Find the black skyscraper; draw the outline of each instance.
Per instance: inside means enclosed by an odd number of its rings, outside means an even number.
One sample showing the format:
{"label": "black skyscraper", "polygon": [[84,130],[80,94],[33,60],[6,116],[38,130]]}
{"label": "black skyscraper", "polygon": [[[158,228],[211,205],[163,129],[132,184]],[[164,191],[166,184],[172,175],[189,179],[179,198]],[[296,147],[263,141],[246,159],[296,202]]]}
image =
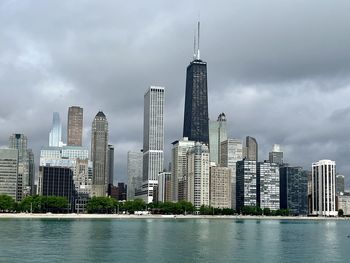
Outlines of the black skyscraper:
{"label": "black skyscraper", "polygon": [[198,45],[195,41],[195,50],[194,59],[187,68],[186,83],[185,103],[184,120],[183,133],[183,137],[187,137],[193,141],[199,141],[208,144],[209,142],[208,110],[208,103],[207,80],[207,65],[205,61],[200,60],[199,47],[199,22],[198,24]]}

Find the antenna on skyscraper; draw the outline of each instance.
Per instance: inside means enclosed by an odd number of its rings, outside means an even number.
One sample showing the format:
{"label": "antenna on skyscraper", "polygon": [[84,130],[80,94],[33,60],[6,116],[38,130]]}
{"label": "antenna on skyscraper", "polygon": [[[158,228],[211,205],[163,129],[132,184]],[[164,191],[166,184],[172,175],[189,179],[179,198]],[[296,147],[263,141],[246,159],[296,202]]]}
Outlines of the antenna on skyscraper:
{"label": "antenna on skyscraper", "polygon": [[196,53],[197,55],[196,46],[196,30],[194,30],[194,42],[193,57],[194,61],[195,60],[197,56]]}
{"label": "antenna on skyscraper", "polygon": [[200,21],[198,21],[197,34],[197,50],[196,59],[199,60],[200,60]]}

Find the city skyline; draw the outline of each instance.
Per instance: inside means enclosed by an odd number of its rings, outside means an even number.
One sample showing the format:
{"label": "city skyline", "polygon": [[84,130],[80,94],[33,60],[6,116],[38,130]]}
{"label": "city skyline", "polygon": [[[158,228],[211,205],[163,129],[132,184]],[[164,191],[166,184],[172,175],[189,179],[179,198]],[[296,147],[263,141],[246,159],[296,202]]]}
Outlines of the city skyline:
{"label": "city skyline", "polygon": [[[69,35],[67,23],[57,29],[57,36],[48,34],[45,27],[32,22],[29,29],[25,22],[37,12],[24,4],[2,5],[0,11],[6,21],[0,27],[5,53],[0,55],[6,66],[1,76],[0,85],[16,91],[18,109],[14,109],[6,101],[13,101],[15,95],[4,92],[1,97],[2,110],[0,114],[0,122],[3,127],[0,134],[0,146],[7,146],[8,135],[15,133],[23,133],[28,137],[30,146],[38,157],[41,146],[46,146],[52,121],[52,112],[59,112],[66,131],[65,113],[70,105],[80,105],[84,110],[83,146],[88,146],[91,131],[89,126],[97,110],[102,108],[109,118],[111,143],[116,146],[116,178],[120,181],[126,181],[126,157],[129,150],[137,151],[142,148],[142,95],[145,88],[153,83],[167,87],[165,121],[165,164],[170,160],[171,142],[181,138],[185,87],[185,69],[192,57],[193,30],[196,25],[197,10],[191,2],[187,12],[181,16],[180,11],[185,3],[180,1],[172,16],[166,7],[159,8],[157,16],[170,15],[164,23],[145,6],[146,12],[140,19],[155,18],[148,23],[140,26],[133,24],[128,29],[133,33],[131,49],[122,33],[113,37],[96,34],[99,38],[85,38],[84,29],[90,35],[100,31],[108,23],[107,32],[113,35],[119,28],[111,13],[99,6],[96,10],[98,16],[107,15],[102,21],[95,21],[94,27],[88,28],[89,15],[85,13],[80,24],[69,25],[74,35]],[[345,175],[348,189],[350,168],[347,163],[348,149],[347,134],[350,129],[347,125],[349,107],[346,98],[350,92],[347,74],[350,68],[346,58],[336,59],[340,51],[333,53],[333,49],[348,50],[341,43],[347,43],[342,34],[343,24],[336,18],[324,31],[309,35],[310,28],[301,28],[282,22],[281,28],[273,23],[277,18],[273,17],[267,21],[251,22],[250,27],[244,24],[247,18],[240,16],[238,11],[247,8],[247,4],[237,4],[237,11],[226,8],[232,6],[227,2],[223,2],[217,7],[205,0],[201,7],[201,49],[202,57],[208,64],[209,118],[214,121],[220,112],[225,112],[228,120],[228,137],[244,139],[247,134],[256,138],[259,144],[259,160],[268,159],[268,154],[273,144],[281,144],[286,162],[309,169],[312,162],[321,159],[337,160],[337,171]],[[319,46],[321,52],[313,52],[314,47],[304,46],[305,42],[312,42],[325,34],[334,36],[325,44]],[[325,9],[323,14],[314,14],[309,11],[301,16],[301,20],[311,17],[311,26],[321,22],[328,13]],[[253,10],[247,17],[254,15],[262,19],[270,14],[265,6],[259,13]],[[226,28],[220,33],[213,30],[224,21],[234,25],[232,29]],[[307,37],[291,46],[287,40],[305,33]],[[67,11],[69,22],[75,11],[61,4],[57,10]],[[280,3],[274,3],[282,14],[288,15],[287,7]],[[135,70],[125,62],[130,60],[139,59]],[[45,3],[41,3],[50,16],[55,10]],[[56,28],[55,20],[46,16],[48,26]],[[271,38],[282,39],[286,36],[284,31],[289,31],[291,35],[285,40],[271,42]],[[161,65],[165,59],[174,61],[166,69]],[[175,39],[176,32],[184,32],[183,39]],[[61,39],[65,45],[56,46],[52,41]],[[260,27],[268,29],[264,38],[259,31]],[[345,18],[345,14],[338,8],[338,18]],[[294,58],[281,54],[288,49]],[[148,57],[141,60],[139,48]],[[14,30],[9,36],[7,29],[8,25]],[[128,24],[129,19],[122,16],[122,22]],[[11,75],[18,77],[18,82],[14,82]],[[23,11],[28,11],[28,15],[20,17]],[[259,50],[254,42],[263,44]],[[133,91],[134,96],[129,92],[122,92],[123,89]],[[330,7],[321,3],[318,8]],[[304,7],[310,7],[311,3],[303,3]],[[256,50],[255,56],[250,55],[251,50]],[[327,107],[322,106],[323,100],[327,101]],[[225,37],[225,41],[212,41]],[[150,35],[142,28],[149,28]],[[169,44],[176,43],[176,50]],[[305,64],[304,56],[311,64]],[[89,68],[89,60],[95,65]],[[125,52],[126,57],[117,58]],[[291,11],[300,10],[294,6]],[[13,43],[13,49],[6,46]],[[330,55],[334,57],[329,64]],[[136,70],[138,78],[133,77]],[[101,67],[103,72],[95,70]],[[333,31],[337,27],[341,29]]]}

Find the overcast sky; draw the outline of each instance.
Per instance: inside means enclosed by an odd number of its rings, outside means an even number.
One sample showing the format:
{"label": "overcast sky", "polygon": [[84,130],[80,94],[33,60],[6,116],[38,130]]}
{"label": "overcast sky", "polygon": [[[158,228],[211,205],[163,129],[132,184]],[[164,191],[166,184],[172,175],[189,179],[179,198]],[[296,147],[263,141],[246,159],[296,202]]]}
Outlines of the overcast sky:
{"label": "overcast sky", "polygon": [[245,1],[226,0],[218,1],[188,0],[166,1],[94,1],[0,0],[0,146],[7,146],[10,133],[23,133],[28,136],[30,147],[34,149],[37,160],[41,146],[48,145],[48,136],[52,120],[52,112],[59,111],[66,130],[67,110],[70,105],[77,105],[84,108],[84,144],[90,147],[91,122],[99,110],[103,110],[109,122],[111,143],[116,146],[115,181],[126,181],[126,165],[127,151],[142,149],[143,95],[149,85],[160,85],[166,88],[165,147],[167,163],[170,158],[171,142],[182,136],[186,68],[193,55],[193,36],[198,16],[201,21],[201,56],[208,64],[209,114],[214,121],[220,112],[226,112],[230,137],[243,139],[247,135],[255,137],[259,144],[259,160],[265,160],[274,143],[281,144],[287,162],[310,169],[311,163],[320,159],[331,159],[337,161],[337,171],[345,175],[350,186],[350,139],[350,15],[350,1],[287,0]]}

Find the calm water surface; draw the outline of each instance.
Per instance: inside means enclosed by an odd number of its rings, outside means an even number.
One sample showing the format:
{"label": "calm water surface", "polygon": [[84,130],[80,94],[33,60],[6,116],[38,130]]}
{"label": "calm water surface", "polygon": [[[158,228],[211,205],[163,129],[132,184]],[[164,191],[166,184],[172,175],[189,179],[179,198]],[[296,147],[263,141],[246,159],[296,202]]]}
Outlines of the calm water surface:
{"label": "calm water surface", "polygon": [[342,221],[307,221],[245,220],[169,219],[162,220],[152,219],[122,220],[118,219],[102,220],[91,220],[17,219],[1,219],[0,224],[0,262],[128,262],[150,262],[154,263],[163,262],[350,262],[350,222]]}

